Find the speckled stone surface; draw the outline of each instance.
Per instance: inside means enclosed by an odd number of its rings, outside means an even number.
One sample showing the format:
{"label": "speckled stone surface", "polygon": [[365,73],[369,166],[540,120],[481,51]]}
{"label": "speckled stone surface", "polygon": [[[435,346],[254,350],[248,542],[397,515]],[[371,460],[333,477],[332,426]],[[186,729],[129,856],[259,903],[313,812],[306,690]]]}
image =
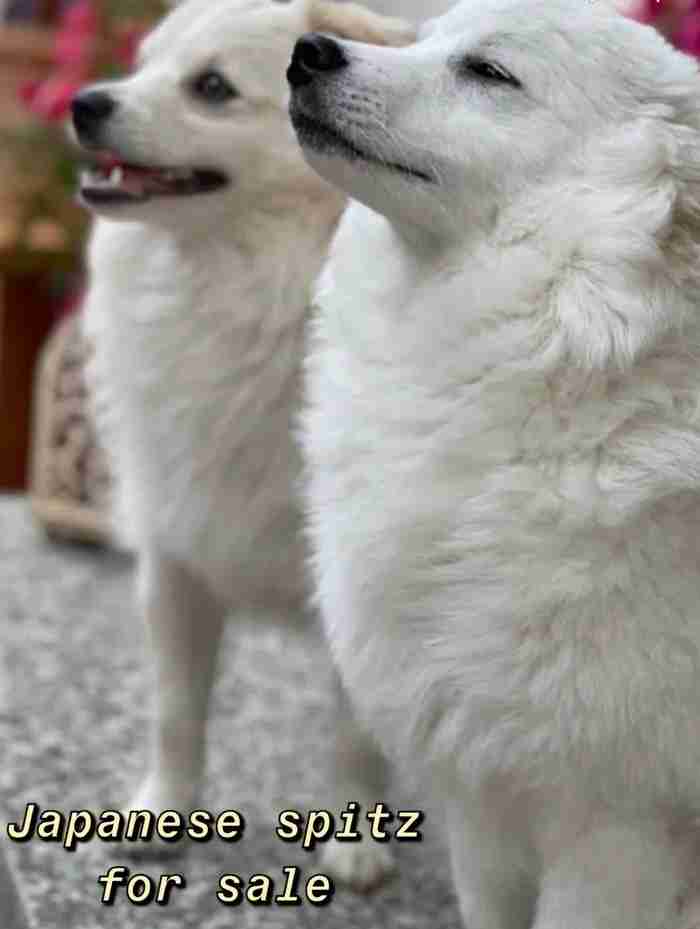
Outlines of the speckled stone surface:
{"label": "speckled stone surface", "polygon": [[[220,677],[214,694],[209,734],[210,754],[203,807],[210,810],[237,809],[247,818],[244,839],[233,846],[219,841],[194,845],[177,859],[137,861],[107,843],[93,840],[71,854],[54,844],[35,840],[22,845],[8,841],[3,824],[2,845],[17,875],[35,925],[44,929],[152,929],[157,926],[166,929],[286,929],[293,926],[312,929],[460,929],[442,846],[429,834],[436,825],[427,817],[424,842],[399,848],[400,876],[366,898],[339,888],[330,905],[323,907],[224,907],[215,899],[219,875],[230,871],[245,877],[262,872],[280,878],[283,865],[299,865],[305,877],[318,871],[315,859],[296,845],[283,844],[274,834],[277,812],[288,807],[304,810],[316,807],[323,787],[330,684],[324,651],[311,638],[273,627],[239,627],[231,622],[225,638]],[[141,772],[145,725],[150,696],[144,667],[142,633],[131,606],[132,562],[117,554],[52,542],[34,525],[23,497],[0,498],[0,605],[2,672],[0,679],[0,805],[10,822],[22,817],[26,803],[37,802],[42,808],[103,810],[118,807]],[[188,886],[174,892],[169,906],[133,907],[121,893],[113,907],[100,905],[97,877],[113,864],[126,864],[135,873],[183,873]],[[407,809],[417,802],[398,795],[387,799]],[[7,902],[0,885],[0,917],[7,914]]]}

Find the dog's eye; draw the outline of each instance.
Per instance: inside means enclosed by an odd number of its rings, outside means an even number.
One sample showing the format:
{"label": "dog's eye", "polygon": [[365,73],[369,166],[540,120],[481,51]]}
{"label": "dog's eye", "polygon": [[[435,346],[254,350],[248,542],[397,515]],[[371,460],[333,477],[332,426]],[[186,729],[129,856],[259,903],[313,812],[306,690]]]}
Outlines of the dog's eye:
{"label": "dog's eye", "polygon": [[505,83],[515,87],[520,87],[521,83],[513,75],[500,65],[480,59],[472,58],[466,58],[463,63],[463,71],[468,74],[473,75],[493,83]]}
{"label": "dog's eye", "polygon": [[215,70],[207,70],[201,74],[193,81],[192,88],[194,94],[202,100],[210,104],[221,104],[239,96],[238,92],[221,73]]}

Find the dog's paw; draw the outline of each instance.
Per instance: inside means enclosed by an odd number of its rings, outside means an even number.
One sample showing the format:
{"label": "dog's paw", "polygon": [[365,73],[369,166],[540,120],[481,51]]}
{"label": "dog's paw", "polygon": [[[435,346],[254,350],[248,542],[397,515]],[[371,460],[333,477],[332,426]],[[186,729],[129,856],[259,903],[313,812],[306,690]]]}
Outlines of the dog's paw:
{"label": "dog's paw", "polygon": [[158,813],[168,810],[175,810],[185,815],[189,814],[195,804],[197,791],[192,782],[188,779],[172,777],[167,779],[152,771],[144,779],[126,806],[126,810],[140,810],[145,809]]}
{"label": "dog's paw", "polygon": [[320,858],[322,871],[344,885],[359,891],[369,891],[382,883],[396,871],[393,856],[387,846],[373,842],[340,842],[332,839],[322,847]]}
{"label": "dog's paw", "polygon": [[[195,792],[189,783],[167,783],[154,775],[149,775],[121,811],[126,820],[130,815],[146,811],[152,815],[153,824],[157,822],[158,817],[165,811],[177,811],[185,820],[194,807]],[[153,836],[148,840],[141,838],[123,840],[123,850],[134,857],[161,857],[181,854],[187,845],[187,839],[183,837],[177,841],[170,841],[160,838],[153,827]],[[140,836],[143,817],[138,817],[134,827],[135,833]]]}

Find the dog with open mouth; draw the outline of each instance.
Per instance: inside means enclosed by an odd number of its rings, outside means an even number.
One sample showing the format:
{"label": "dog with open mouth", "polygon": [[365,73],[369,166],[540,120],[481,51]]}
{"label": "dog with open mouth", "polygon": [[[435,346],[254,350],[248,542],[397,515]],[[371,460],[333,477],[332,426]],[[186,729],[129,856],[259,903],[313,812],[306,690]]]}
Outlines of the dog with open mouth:
{"label": "dog with open mouth", "polygon": [[[216,192],[228,184],[228,178],[223,172],[214,170],[145,168],[121,162],[117,156],[106,153],[97,158],[96,166],[82,175],[80,196],[84,205],[90,208],[135,204],[157,197],[174,197]],[[80,111],[77,103],[74,108],[77,115]],[[86,98],[82,98],[81,106],[85,106]],[[76,124],[82,118],[78,114]]]}
{"label": "dog with open mouth", "polygon": [[[311,286],[346,199],[306,166],[288,119],[285,71],[296,38],[312,27],[371,42],[405,44],[415,37],[414,27],[354,5],[314,0],[189,0],[174,9],[143,43],[135,72],[124,79],[86,87],[72,103],[74,133],[91,165],[81,177],[80,198],[98,217],[89,248],[90,285],[85,308],[85,331],[95,350],[89,372],[98,424],[113,463],[115,530],[138,555],[138,600],[147,625],[155,666],[156,714],[149,740],[150,768],[127,808],[189,812],[196,805],[204,770],[207,707],[224,615],[233,607],[237,616],[256,606],[255,618],[298,622],[308,593],[297,496],[301,462],[290,430],[296,409],[305,321]],[[370,807],[383,794],[384,764],[371,739],[358,729],[339,685],[334,773],[322,806],[341,809],[351,800]],[[391,857],[382,844],[329,842],[323,849],[325,870],[361,888],[378,883],[391,868]]]}
{"label": "dog with open mouth", "polygon": [[425,25],[410,48],[384,49],[313,33],[299,39],[290,65],[291,117],[309,164],[351,198],[318,283],[301,435],[309,474],[308,511],[317,597],[333,652],[357,709],[391,756],[423,775],[443,809],[454,878],[466,929],[677,929],[697,925],[684,905],[697,893],[700,802],[700,85],[697,62],[679,53],[652,29],[626,19],[604,0],[462,0],[448,14]]}

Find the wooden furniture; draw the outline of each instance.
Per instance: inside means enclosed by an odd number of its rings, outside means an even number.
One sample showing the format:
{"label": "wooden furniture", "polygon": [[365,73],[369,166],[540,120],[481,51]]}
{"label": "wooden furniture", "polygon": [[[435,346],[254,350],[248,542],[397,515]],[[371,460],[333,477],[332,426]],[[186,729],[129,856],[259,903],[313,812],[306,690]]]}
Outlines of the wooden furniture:
{"label": "wooden furniture", "polygon": [[111,481],[107,459],[97,439],[85,379],[85,370],[89,357],[90,348],[82,333],[81,314],[75,313],[65,318],[54,329],[43,349],[36,369],[29,497],[34,515],[50,534],[87,542],[109,543],[111,535],[109,508]]}
{"label": "wooden furniture", "polygon": [[[30,243],[19,243],[20,228],[18,204],[21,183],[9,154],[0,144],[0,490],[18,490],[26,488],[27,462],[31,424],[32,383],[37,356],[54,320],[50,289],[52,270],[63,265],[70,267],[75,259],[63,252],[65,244],[58,228],[39,222],[32,231]],[[0,131],[19,128],[28,119],[19,99],[19,89],[24,83],[44,78],[53,66],[53,36],[49,27],[0,26]]]}
{"label": "wooden furniture", "polygon": [[26,487],[31,430],[34,372],[39,353],[54,321],[47,294],[42,287],[42,281],[35,276],[4,275],[0,283],[0,490],[21,490]]}

